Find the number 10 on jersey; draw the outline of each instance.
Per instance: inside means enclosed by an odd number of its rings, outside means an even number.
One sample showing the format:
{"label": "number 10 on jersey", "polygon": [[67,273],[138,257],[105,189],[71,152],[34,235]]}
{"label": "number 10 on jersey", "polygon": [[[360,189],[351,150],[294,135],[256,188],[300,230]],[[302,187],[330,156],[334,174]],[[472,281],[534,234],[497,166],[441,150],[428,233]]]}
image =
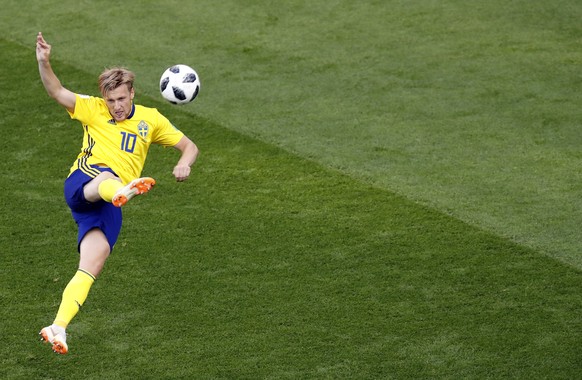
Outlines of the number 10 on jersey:
{"label": "number 10 on jersey", "polygon": [[122,138],[121,145],[121,149],[129,153],[133,153],[135,147],[137,136],[138,135],[122,131],[121,132]]}

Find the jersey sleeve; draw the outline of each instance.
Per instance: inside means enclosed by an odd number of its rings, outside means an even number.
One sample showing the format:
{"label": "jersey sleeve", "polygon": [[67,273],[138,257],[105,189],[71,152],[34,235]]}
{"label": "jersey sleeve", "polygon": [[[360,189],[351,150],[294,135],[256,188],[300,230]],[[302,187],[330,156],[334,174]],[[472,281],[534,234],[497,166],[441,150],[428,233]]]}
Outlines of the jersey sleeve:
{"label": "jersey sleeve", "polygon": [[99,109],[99,99],[95,97],[85,95],[75,94],[76,98],[75,108],[73,113],[67,111],[72,119],[81,121],[81,122],[86,124],[90,122]]}
{"label": "jersey sleeve", "polygon": [[157,118],[156,127],[154,133],[152,137],[152,143],[164,146],[174,146],[180,141],[184,134],[179,130],[164,116],[161,113],[157,112]]}

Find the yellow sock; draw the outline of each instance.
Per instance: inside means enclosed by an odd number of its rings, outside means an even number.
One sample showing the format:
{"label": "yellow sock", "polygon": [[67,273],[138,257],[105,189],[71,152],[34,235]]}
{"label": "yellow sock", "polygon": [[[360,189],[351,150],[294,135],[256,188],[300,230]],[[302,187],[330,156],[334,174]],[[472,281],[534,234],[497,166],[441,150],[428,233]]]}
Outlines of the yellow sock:
{"label": "yellow sock", "polygon": [[124,186],[120,181],[110,178],[101,182],[98,187],[98,192],[102,199],[108,202],[111,202],[116,193],[120,189]]}
{"label": "yellow sock", "polygon": [[80,308],[83,304],[87,297],[90,289],[96,278],[89,273],[79,269],[65,288],[63,292],[62,300],[55,319],[53,323],[64,328],[66,328],[70,322],[78,312]]}

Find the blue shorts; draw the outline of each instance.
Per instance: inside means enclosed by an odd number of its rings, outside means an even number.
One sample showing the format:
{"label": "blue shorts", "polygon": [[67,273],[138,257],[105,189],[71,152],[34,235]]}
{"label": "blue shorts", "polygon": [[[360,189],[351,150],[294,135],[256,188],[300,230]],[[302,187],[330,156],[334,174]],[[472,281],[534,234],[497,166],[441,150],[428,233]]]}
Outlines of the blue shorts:
{"label": "blue shorts", "polygon": [[[102,200],[93,203],[89,202],[85,199],[83,189],[85,185],[93,179],[93,178],[84,173],[80,170],[76,170],[65,180],[64,191],[66,201],[78,226],[78,249],[83,238],[89,231],[96,228],[101,230],[105,235],[112,251],[120,233],[122,222],[122,214],[121,209],[108,202]],[[114,173],[111,169],[92,166],[102,172],[107,171]]]}

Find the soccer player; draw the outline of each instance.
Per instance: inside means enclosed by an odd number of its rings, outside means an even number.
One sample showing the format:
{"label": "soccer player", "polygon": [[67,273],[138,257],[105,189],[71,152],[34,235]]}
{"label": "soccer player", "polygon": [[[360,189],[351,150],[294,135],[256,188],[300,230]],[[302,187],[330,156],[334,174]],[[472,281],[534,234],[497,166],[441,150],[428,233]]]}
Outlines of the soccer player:
{"label": "soccer player", "polygon": [[49,96],[66,109],[70,117],[81,122],[84,132],[82,149],[70,170],[64,186],[65,199],[78,226],[78,237],[79,265],[77,271],[63,291],[62,299],[53,323],[39,331],[43,340],[51,344],[54,351],[60,354],[67,354],[66,329],[85,301],[92,285],[102,270],[106,260],[112,251],[121,228],[122,218],[121,208],[136,195],[147,193],[155,184],[155,179],[147,177],[140,178],[150,144],[154,143],[175,148],[182,153],[172,172],[177,181],[186,181],[199,152],[197,146],[155,109],[134,104],[134,73],[123,68],[112,68],[104,71],[99,77],[98,83],[102,98],[76,94],[63,86],[50,65],[51,44],[50,46],[39,32],[36,41],[36,54],[41,80]]}

